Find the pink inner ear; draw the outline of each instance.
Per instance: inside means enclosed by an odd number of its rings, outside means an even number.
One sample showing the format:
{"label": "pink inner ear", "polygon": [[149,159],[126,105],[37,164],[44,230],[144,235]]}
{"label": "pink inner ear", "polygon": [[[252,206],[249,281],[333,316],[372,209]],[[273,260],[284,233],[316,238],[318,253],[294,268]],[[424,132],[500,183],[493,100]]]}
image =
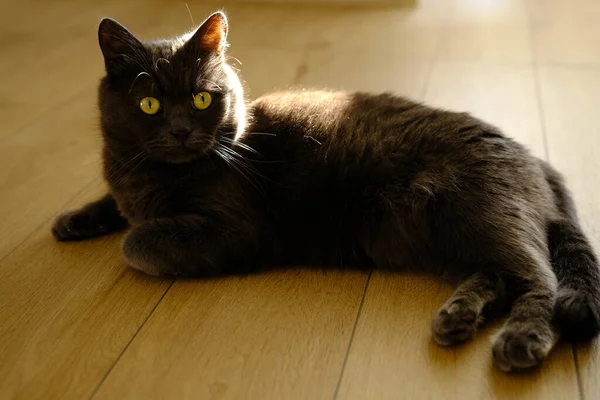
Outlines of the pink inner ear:
{"label": "pink inner ear", "polygon": [[216,52],[220,52],[223,46],[222,41],[223,43],[224,31],[221,29],[214,29],[204,34],[200,39],[200,44],[202,48],[209,49]]}
{"label": "pink inner ear", "polygon": [[222,52],[227,32],[227,23],[223,16],[217,14],[208,19],[200,29],[200,37],[198,38],[200,47],[215,52]]}

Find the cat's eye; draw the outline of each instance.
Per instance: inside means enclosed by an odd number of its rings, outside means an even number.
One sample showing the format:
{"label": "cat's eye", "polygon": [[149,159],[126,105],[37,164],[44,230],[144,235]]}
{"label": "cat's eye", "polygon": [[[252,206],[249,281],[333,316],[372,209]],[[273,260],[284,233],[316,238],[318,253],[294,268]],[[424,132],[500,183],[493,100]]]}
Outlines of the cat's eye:
{"label": "cat's eye", "polygon": [[151,97],[146,97],[141,100],[139,104],[140,108],[145,114],[152,115],[156,114],[160,109],[160,102],[158,99]]}
{"label": "cat's eye", "polygon": [[206,92],[200,92],[194,96],[193,103],[194,107],[198,110],[204,110],[208,108],[211,104],[212,100],[210,93]]}

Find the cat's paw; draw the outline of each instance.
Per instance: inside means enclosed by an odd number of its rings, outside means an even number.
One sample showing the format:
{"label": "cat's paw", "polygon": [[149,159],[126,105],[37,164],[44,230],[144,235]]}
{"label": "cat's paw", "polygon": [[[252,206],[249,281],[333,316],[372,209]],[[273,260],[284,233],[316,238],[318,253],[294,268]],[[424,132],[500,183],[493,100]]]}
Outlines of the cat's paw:
{"label": "cat's paw", "polygon": [[502,329],[496,338],[493,344],[493,355],[497,366],[502,370],[507,372],[532,368],[541,365],[545,359],[555,343],[556,333],[552,330],[548,324],[542,321],[534,322],[517,322],[507,323]]}
{"label": "cat's paw", "polygon": [[155,238],[150,237],[144,229],[134,228],[124,239],[121,245],[122,254],[126,263],[131,267],[147,274],[154,276],[162,276],[171,274],[169,270],[161,261],[161,257],[156,254],[159,250],[157,245],[154,242]]}
{"label": "cat's paw", "polygon": [[202,247],[204,243],[197,239],[193,240],[195,232],[188,230],[183,230],[181,221],[173,219],[163,218],[142,223],[132,228],[126,236],[122,244],[122,253],[128,265],[145,273],[156,276],[184,278],[201,277],[212,277],[224,274],[222,269],[207,256],[208,250],[203,251]]}
{"label": "cat's paw", "polygon": [[480,321],[477,310],[461,298],[452,302],[448,305],[444,305],[437,313],[432,322],[433,339],[441,346],[448,346],[464,342],[472,338]]}
{"label": "cat's paw", "polygon": [[82,240],[94,237],[108,233],[109,230],[107,226],[100,223],[87,213],[76,212],[70,212],[60,215],[55,221],[52,228],[52,232],[55,238],[59,241],[71,241]]}

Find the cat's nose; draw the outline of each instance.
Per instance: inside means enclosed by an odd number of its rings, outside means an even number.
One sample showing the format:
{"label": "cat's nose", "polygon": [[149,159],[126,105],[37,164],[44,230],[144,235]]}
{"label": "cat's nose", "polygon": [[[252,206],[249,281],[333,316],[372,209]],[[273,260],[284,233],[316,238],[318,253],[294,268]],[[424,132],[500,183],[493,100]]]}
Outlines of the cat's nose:
{"label": "cat's nose", "polygon": [[170,134],[174,137],[180,140],[185,141],[189,136],[191,132],[191,128],[187,127],[175,127],[170,130]]}

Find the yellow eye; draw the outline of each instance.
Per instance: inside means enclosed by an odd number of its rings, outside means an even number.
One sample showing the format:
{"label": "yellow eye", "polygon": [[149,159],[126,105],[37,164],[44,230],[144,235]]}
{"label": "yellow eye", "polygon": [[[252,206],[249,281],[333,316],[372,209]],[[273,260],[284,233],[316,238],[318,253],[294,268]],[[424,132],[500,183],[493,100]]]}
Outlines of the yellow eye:
{"label": "yellow eye", "polygon": [[211,105],[212,99],[211,95],[207,92],[200,92],[194,96],[194,100],[193,101],[194,107],[198,110],[205,110]]}
{"label": "yellow eye", "polygon": [[146,97],[141,100],[139,105],[141,110],[145,113],[151,115],[153,115],[157,113],[160,109],[160,102],[158,99],[151,97]]}

